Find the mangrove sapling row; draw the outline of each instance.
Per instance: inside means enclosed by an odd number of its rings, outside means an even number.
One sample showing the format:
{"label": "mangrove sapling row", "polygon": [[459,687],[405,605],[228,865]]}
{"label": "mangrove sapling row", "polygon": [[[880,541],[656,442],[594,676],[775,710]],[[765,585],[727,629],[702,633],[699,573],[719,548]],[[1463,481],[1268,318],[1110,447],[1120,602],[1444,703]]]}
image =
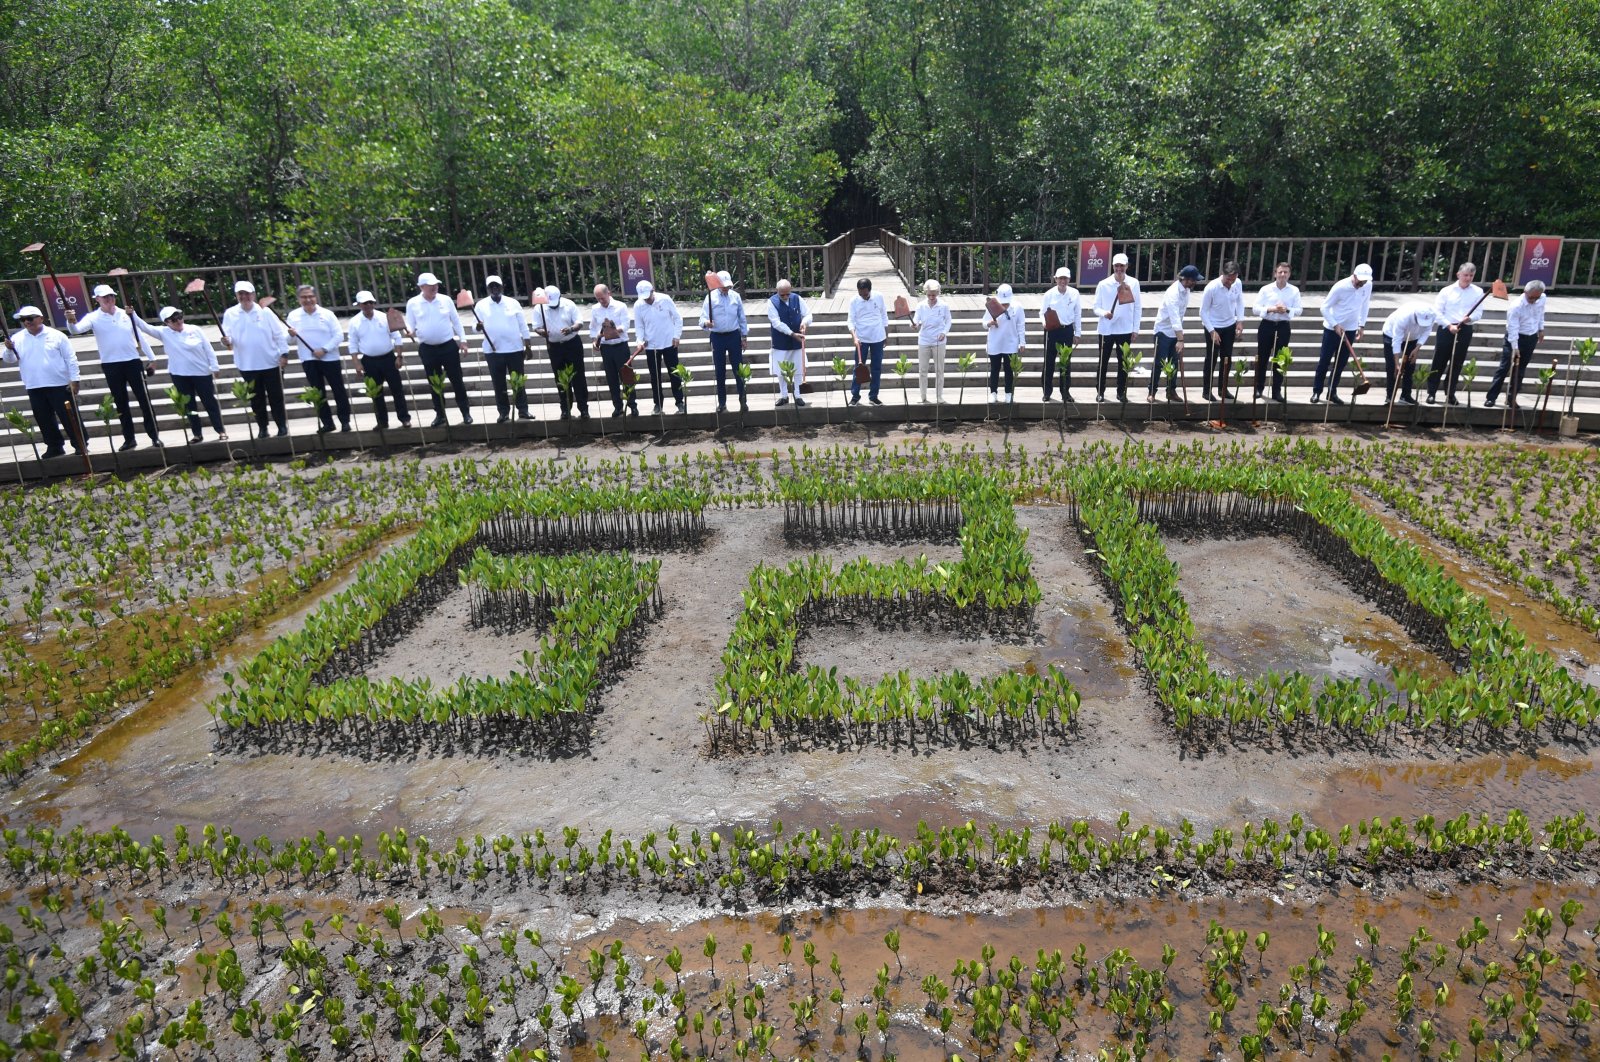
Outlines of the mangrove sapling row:
{"label": "mangrove sapling row", "polygon": [[819,543],[848,539],[954,541],[963,521],[959,497],[971,474],[950,470],[940,473],[864,473],[842,480],[821,474],[791,475],[777,481],[785,515],[785,534],[790,540]]}
{"label": "mangrove sapling row", "polygon": [[480,514],[480,530],[485,542],[498,551],[521,553],[537,551],[633,549],[671,550],[693,548],[706,536],[704,510],[708,499],[704,492],[679,489],[636,491],[625,488],[602,489],[570,487],[562,490],[534,493],[489,491],[474,494],[464,503]]}

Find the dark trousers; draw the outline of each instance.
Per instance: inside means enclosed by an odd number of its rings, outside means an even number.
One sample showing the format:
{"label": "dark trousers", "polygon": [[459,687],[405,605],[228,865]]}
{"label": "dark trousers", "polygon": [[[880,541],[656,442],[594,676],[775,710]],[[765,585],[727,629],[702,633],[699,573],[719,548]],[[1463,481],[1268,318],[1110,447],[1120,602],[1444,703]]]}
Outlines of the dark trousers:
{"label": "dark trousers", "polygon": [[1447,397],[1455,398],[1459,374],[1470,344],[1474,327],[1470,324],[1462,324],[1457,332],[1451,333],[1447,327],[1440,327],[1436,333],[1432,370],[1428,383],[1428,394],[1431,398],[1436,394],[1442,381],[1447,377]]}
{"label": "dark trousers", "polygon": [[[1326,379],[1330,396],[1336,393],[1340,377],[1350,356],[1351,348],[1349,333],[1342,336],[1333,329],[1323,328],[1321,347],[1313,383],[1314,396],[1321,394]],[[1331,379],[1329,375],[1329,368],[1332,364]]]}
{"label": "dark trousers", "polygon": [[[879,396],[885,341],[881,340],[874,342],[860,342],[858,361],[867,363],[870,367],[869,398],[875,399]],[[857,380],[852,387],[852,398],[859,398],[861,384]],[[1010,372],[1008,364],[1007,372],[1008,390],[1010,389]]]}
{"label": "dark trousers", "polygon": [[458,409],[465,421],[471,421],[471,407],[465,384],[458,344],[452,340],[444,343],[421,343],[418,350],[426,375],[429,379],[432,407],[437,417],[445,416],[445,407],[441,391],[433,389],[433,380],[441,375],[447,377],[455,396]]}
{"label": "dark trousers", "polygon": [[636,385],[636,377],[634,388],[630,388],[628,394],[624,398],[621,374],[621,369],[629,360],[629,345],[625,342],[618,343],[602,343],[599,352],[610,398],[612,402],[614,415],[621,410],[625,402],[637,414]]}
{"label": "dark trousers", "polygon": [[1259,326],[1257,339],[1258,347],[1254,378],[1254,389],[1257,395],[1261,394],[1264,388],[1267,370],[1271,367],[1273,400],[1283,401],[1283,375],[1272,360],[1280,349],[1289,346],[1291,321],[1263,320]]}
{"label": "dark trousers", "polygon": [[396,353],[361,357],[362,372],[365,378],[379,381],[384,386],[372,398],[376,418],[380,427],[387,429],[389,421],[385,392],[392,396],[397,416],[402,424],[409,424],[410,416],[405,394],[405,385],[398,368]]}
{"label": "dark trousers", "polygon": [[726,405],[726,376],[730,363],[733,368],[737,393],[742,401],[745,396],[747,386],[738,371],[743,362],[742,335],[736,330],[721,332],[711,332],[710,336],[716,380],[717,397],[719,410]]}
{"label": "dark trousers", "polygon": [[[1155,353],[1148,393],[1153,398],[1163,374],[1163,363],[1171,363],[1176,367],[1179,355],[1176,349],[1177,340],[1176,336],[1157,331],[1155,335]],[[1175,395],[1175,383],[1169,380],[1167,384],[1167,392],[1169,399]]]}
{"label": "dark trousers", "polygon": [[153,410],[145,384],[142,360],[136,358],[124,361],[102,364],[107,384],[117,409],[124,438],[129,442],[136,440],[129,396],[130,389],[139,405],[146,434],[153,439],[158,439],[159,435]]}
{"label": "dark trousers", "polygon": [[998,391],[1002,375],[1004,380],[1004,391],[1008,394],[1012,394],[1014,387],[1013,372],[1011,358],[1011,354],[989,354],[989,388],[992,393]]}
{"label": "dark trousers", "polygon": [[1213,340],[1211,330],[1205,330],[1204,389],[1208,394],[1212,392],[1213,368],[1217,383],[1216,390],[1227,395],[1228,376],[1231,370],[1234,349],[1238,328],[1236,323],[1216,331],[1218,339]]}
{"label": "dark trousers", "polygon": [[[568,340],[548,343],[548,348],[552,372],[557,378],[562,414],[567,416],[575,401],[580,413],[588,415],[588,392],[583,363],[583,340],[579,337],[573,337]],[[559,382],[562,371],[570,367],[573,371],[569,387],[562,389]]]}
{"label": "dark trousers", "polygon": [[[486,351],[485,357],[495,396],[496,406],[499,416],[508,417],[513,401],[519,417],[526,418],[530,415],[526,387],[526,352],[520,348],[514,351],[505,353]],[[509,393],[508,386],[509,376],[514,371],[525,378],[518,385],[514,396]]]}
{"label": "dark trousers", "polygon": [[1108,368],[1114,363],[1117,379],[1117,391],[1119,399],[1125,400],[1127,377],[1121,358],[1121,350],[1124,345],[1131,343],[1132,333],[1100,335],[1100,356],[1097,380],[1097,395],[1104,395]]}
{"label": "dark trousers", "polygon": [[1395,351],[1393,338],[1385,334],[1383,338],[1383,352],[1387,377],[1385,399],[1390,405],[1395,401],[1397,392],[1408,401],[1412,399],[1412,371],[1418,346],[1418,341],[1408,341],[1400,352]]}
{"label": "dark trousers", "polygon": [[286,410],[281,370],[277,367],[259,370],[241,370],[241,377],[252,385],[251,408],[257,424],[259,434],[265,434],[267,428],[269,403],[273,419],[280,432],[287,432]]}
{"label": "dark trousers", "polygon": [[65,440],[71,439],[75,450],[81,450],[78,439],[82,438],[81,420],[75,433],[73,427],[76,410],[69,386],[27,389],[32,412],[48,450],[59,451],[63,449]]}
{"label": "dark trousers", "polygon": [[1075,344],[1075,329],[1070,326],[1046,331],[1044,342],[1043,396],[1048,401],[1053,392],[1058,356],[1060,360],[1062,392],[1064,396],[1070,393],[1070,361],[1072,350]]}
{"label": "dark trousers", "polygon": [[333,412],[336,407],[341,426],[346,430],[350,429],[351,409],[347,388],[343,377],[342,364],[339,360],[325,361],[314,359],[300,362],[308,384],[323,393],[323,401],[319,408],[319,422],[324,429],[331,430],[333,423]]}
{"label": "dark trousers", "polygon": [[1524,377],[1534,354],[1538,339],[1538,334],[1516,336],[1515,355],[1510,340],[1503,345],[1501,360],[1491,381],[1487,395],[1487,401],[1492,402],[1496,401],[1508,379],[1510,383],[1508,401],[1515,402],[1521,391]]}
{"label": "dark trousers", "polygon": [[681,380],[673,371],[679,363],[679,352],[676,346],[646,350],[646,357],[653,403],[659,406],[663,403],[663,394],[660,377],[664,370],[669,379],[671,392],[676,403],[683,403],[683,386]]}
{"label": "dark trousers", "polygon": [[219,435],[224,433],[222,415],[216,396],[213,377],[209,375],[181,375],[173,374],[171,378],[174,386],[180,393],[188,398],[188,418],[190,431],[196,438],[200,436],[200,420],[196,406],[204,408],[213,428]]}

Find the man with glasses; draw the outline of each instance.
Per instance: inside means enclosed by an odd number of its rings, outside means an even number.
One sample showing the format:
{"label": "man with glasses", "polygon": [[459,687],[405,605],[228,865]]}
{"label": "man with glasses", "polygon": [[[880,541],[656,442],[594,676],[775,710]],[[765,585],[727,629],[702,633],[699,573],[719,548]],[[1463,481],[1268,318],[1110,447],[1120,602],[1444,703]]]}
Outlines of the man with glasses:
{"label": "man with glasses", "polygon": [[328,402],[330,395],[337,410],[341,432],[351,431],[351,408],[343,375],[340,349],[344,338],[339,321],[331,311],[319,305],[315,288],[307,283],[296,288],[299,306],[287,315],[288,332],[296,341],[302,367],[309,385],[322,393],[324,399],[318,406],[319,432],[325,433],[333,430],[333,415]]}
{"label": "man with glasses", "polygon": [[287,362],[289,336],[283,322],[275,313],[258,305],[254,285],[249,280],[239,280],[233,285],[237,302],[224,312],[221,324],[223,345],[233,351],[235,364],[241,376],[251,387],[251,408],[256,421],[258,437],[266,435],[269,405],[279,438],[288,435],[282,372]]}

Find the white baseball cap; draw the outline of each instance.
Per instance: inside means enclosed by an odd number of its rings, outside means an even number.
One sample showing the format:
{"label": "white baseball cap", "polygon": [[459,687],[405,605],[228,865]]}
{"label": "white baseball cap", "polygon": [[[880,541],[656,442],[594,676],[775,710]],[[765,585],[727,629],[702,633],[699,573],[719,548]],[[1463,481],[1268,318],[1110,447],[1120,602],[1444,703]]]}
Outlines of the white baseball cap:
{"label": "white baseball cap", "polygon": [[722,270],[717,273],[718,278],[724,286],[731,286],[732,282],[731,274],[727,270]]}
{"label": "white baseball cap", "polygon": [[1118,265],[1127,266],[1129,262],[1128,256],[1124,253],[1118,253],[1112,257],[1112,266]]}
{"label": "white baseball cap", "polygon": [[560,288],[554,285],[550,285],[545,288],[545,293],[550,304],[554,305],[558,304],[561,298],[561,293]]}
{"label": "white baseball cap", "polygon": [[97,298],[107,296],[115,296],[116,292],[108,285],[102,284],[97,286],[92,290],[93,297]]}
{"label": "white baseball cap", "polygon": [[363,290],[356,293],[354,305],[358,307],[367,302],[377,302],[376,297],[371,291]]}
{"label": "white baseball cap", "polygon": [[182,311],[175,307],[171,306],[166,306],[161,308],[158,314],[158,319],[163,322],[167,321],[171,317],[181,313]]}
{"label": "white baseball cap", "polygon": [[254,294],[256,290],[252,282],[245,280],[241,280],[236,282],[233,289],[236,294],[240,292],[246,292]]}
{"label": "white baseball cap", "polygon": [[422,272],[417,278],[417,286],[438,286],[440,282],[438,278],[431,272]]}
{"label": "white baseball cap", "polygon": [[650,281],[646,280],[640,280],[636,286],[636,295],[640,298],[647,298],[654,293],[654,288]]}
{"label": "white baseball cap", "polygon": [[485,286],[494,285],[499,285],[503,287],[504,285],[502,278],[498,275],[489,275],[485,281]]}
{"label": "white baseball cap", "polygon": [[938,281],[930,278],[926,280],[923,286],[924,292],[941,292],[942,288]]}
{"label": "white baseball cap", "polygon": [[1001,284],[996,291],[996,298],[1002,305],[1006,305],[1010,304],[1013,298],[1013,292],[1010,284]]}
{"label": "white baseball cap", "polygon": [[1062,266],[1057,269],[1054,274],[1054,278],[1065,278],[1070,280],[1072,275],[1070,270],[1067,266]]}
{"label": "white baseball cap", "polygon": [[1369,264],[1363,263],[1357,265],[1354,270],[1354,276],[1363,280],[1371,280],[1373,275],[1373,270]]}
{"label": "white baseball cap", "polygon": [[15,320],[21,320],[35,316],[40,317],[44,316],[42,311],[38,307],[31,305],[25,305],[15,312],[13,316]]}

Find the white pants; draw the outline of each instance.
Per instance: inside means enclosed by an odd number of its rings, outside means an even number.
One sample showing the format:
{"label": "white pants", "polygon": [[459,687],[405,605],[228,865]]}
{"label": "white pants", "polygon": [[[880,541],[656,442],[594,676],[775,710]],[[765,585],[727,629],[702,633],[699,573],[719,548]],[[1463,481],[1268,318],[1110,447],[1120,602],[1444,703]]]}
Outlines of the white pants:
{"label": "white pants", "polygon": [[790,350],[772,349],[770,361],[770,368],[773,376],[777,382],[779,397],[788,397],[789,390],[781,367],[785,362],[794,366],[795,395],[799,395],[799,386],[804,382],[804,348]]}
{"label": "white pants", "polygon": [[935,374],[936,400],[942,401],[945,373],[945,365],[947,346],[946,342],[930,345],[919,345],[917,349],[919,390],[921,400],[927,401],[927,378],[930,359],[932,360]]}

